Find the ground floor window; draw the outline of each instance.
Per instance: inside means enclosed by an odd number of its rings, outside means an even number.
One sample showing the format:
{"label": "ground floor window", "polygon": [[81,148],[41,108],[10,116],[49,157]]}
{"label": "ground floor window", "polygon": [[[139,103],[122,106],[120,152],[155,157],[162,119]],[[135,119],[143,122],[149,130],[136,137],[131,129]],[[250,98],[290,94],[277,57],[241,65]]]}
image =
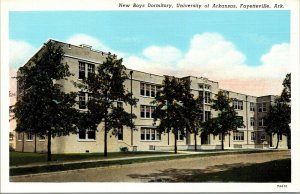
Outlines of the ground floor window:
{"label": "ground floor window", "polygon": [[119,128],[117,132],[117,139],[119,140],[123,140],[123,128]]}
{"label": "ground floor window", "polygon": [[265,135],[265,133],[262,133],[260,138],[263,142],[266,138]]}
{"label": "ground floor window", "polygon": [[81,140],[95,140],[96,135],[95,137],[96,132],[94,130],[86,129],[82,129],[84,130],[79,130],[78,134],[78,138]]}
{"label": "ground floor window", "polygon": [[222,133],[219,133],[218,137],[219,135],[219,141],[223,140],[222,139]]}
{"label": "ground floor window", "polygon": [[161,140],[161,134],[158,132],[157,131],[155,128],[150,128],[142,127],[141,130],[140,136],[141,140],[146,141],[157,141]]}
{"label": "ground floor window", "polygon": [[181,141],[184,140],[184,137],[182,133],[180,132],[182,131],[178,131],[178,133],[176,135],[176,139]]}
{"label": "ground floor window", "polygon": [[251,132],[251,141],[255,141],[255,132]]}
{"label": "ground floor window", "polygon": [[27,134],[26,139],[26,140],[31,141],[33,140],[33,134],[31,133],[27,133],[26,136]]}
{"label": "ground floor window", "polygon": [[39,137],[40,141],[45,141],[45,136],[41,136]]}
{"label": "ground floor window", "polygon": [[17,139],[18,141],[22,141],[23,140],[22,137],[22,133],[17,133]]}
{"label": "ground floor window", "polygon": [[233,132],[233,140],[236,141],[243,141],[244,139],[244,132]]}

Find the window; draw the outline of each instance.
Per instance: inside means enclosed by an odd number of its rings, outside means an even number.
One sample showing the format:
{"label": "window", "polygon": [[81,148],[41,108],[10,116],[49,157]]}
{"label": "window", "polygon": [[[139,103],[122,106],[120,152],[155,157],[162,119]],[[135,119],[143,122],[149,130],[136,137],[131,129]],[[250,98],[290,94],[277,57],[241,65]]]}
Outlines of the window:
{"label": "window", "polygon": [[239,110],[243,110],[243,101],[235,100],[234,99],[233,104],[234,109]]}
{"label": "window", "polygon": [[140,86],[140,95],[144,96],[145,94],[145,84],[141,83]]}
{"label": "window", "polygon": [[39,141],[45,141],[45,136],[39,136]]}
{"label": "window", "polygon": [[17,133],[17,139],[18,141],[22,141],[22,133]]}
{"label": "window", "polygon": [[251,141],[255,141],[256,137],[255,139],[255,132],[251,132]]}
{"label": "window", "polygon": [[250,120],[250,126],[255,126],[255,122],[254,117],[251,117]]}
{"label": "window", "polygon": [[211,88],[211,86],[207,84],[199,84],[199,88],[201,89],[210,90]]}
{"label": "window", "polygon": [[210,103],[211,101],[211,92],[205,92],[207,91],[203,92],[205,91],[199,91],[199,98],[204,100],[202,101],[205,103]]}
{"label": "window", "polygon": [[79,140],[95,140],[96,138],[96,134],[95,130],[89,129],[82,129],[84,130],[79,130],[78,135]]}
{"label": "window", "polygon": [[95,65],[93,64],[87,64],[88,66],[88,77],[90,74],[94,74],[95,72]]}
{"label": "window", "polygon": [[155,97],[157,92],[158,88],[156,85],[144,84],[146,83],[140,83],[140,95],[150,97]]}
{"label": "window", "polygon": [[84,79],[85,77],[85,63],[81,62],[79,62],[79,79]]}
{"label": "window", "polygon": [[177,135],[176,133],[176,139],[180,141],[184,140],[183,133],[182,135],[181,131],[178,131]]}
{"label": "window", "polygon": [[266,103],[259,103],[258,106],[258,112],[266,112],[267,111],[266,107]]}
{"label": "window", "polygon": [[158,132],[157,131],[155,128],[146,128],[142,127],[141,130],[141,136],[140,136],[142,141],[156,141],[161,140],[161,134]]}
{"label": "window", "polygon": [[261,139],[263,142],[265,139],[266,138],[264,133],[262,133],[261,136],[260,140]]}
{"label": "window", "polygon": [[[243,124],[244,123],[243,116],[236,116],[241,120],[242,120]],[[243,127],[242,127],[240,128],[245,128]]]}
{"label": "window", "polygon": [[265,127],[266,125],[265,121],[262,117],[262,119],[259,119],[259,127]]}
{"label": "window", "polygon": [[236,141],[244,141],[244,132],[233,132],[233,140]]}
{"label": "window", "polygon": [[218,133],[220,134],[218,135],[219,137],[220,142],[222,139],[222,133]]}
{"label": "window", "polygon": [[117,104],[117,108],[123,108],[123,102],[118,101]]}
{"label": "window", "polygon": [[203,84],[199,84],[199,88],[202,89],[203,89]]}
{"label": "window", "polygon": [[250,105],[250,111],[255,111],[254,103],[251,102]]}
{"label": "window", "polygon": [[145,118],[145,107],[146,106],[142,105],[140,107],[140,114],[141,118]]}
{"label": "window", "polygon": [[156,95],[155,86],[153,85],[151,85],[151,97],[155,97]]}
{"label": "window", "polygon": [[79,109],[85,109],[86,107],[86,100],[85,93],[83,92],[79,92]]}
{"label": "window", "polygon": [[117,139],[119,140],[123,140],[123,128],[119,128],[117,131]]}
{"label": "window", "polygon": [[146,118],[150,118],[150,114],[151,110],[150,111],[151,107],[150,106],[146,106]]}
{"label": "window", "polygon": [[148,84],[146,84],[146,96],[150,96],[150,85]]}
{"label": "window", "polygon": [[207,121],[211,119],[211,112],[209,111],[205,111],[205,121]]}
{"label": "window", "polygon": [[33,139],[33,134],[31,133],[26,133],[27,137],[26,135],[26,140],[32,141]]}
{"label": "window", "polygon": [[140,111],[141,118],[153,118],[153,112],[155,109],[155,107],[153,106],[141,105],[140,108],[141,113]]}

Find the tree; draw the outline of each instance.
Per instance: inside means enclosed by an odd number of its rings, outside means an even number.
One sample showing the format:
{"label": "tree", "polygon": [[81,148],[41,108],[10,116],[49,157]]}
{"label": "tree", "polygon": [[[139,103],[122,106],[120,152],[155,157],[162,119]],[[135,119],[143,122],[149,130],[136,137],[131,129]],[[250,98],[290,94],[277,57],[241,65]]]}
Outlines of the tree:
{"label": "tree", "polygon": [[185,130],[188,126],[192,127],[188,119],[188,115],[185,115],[186,111],[186,103],[193,97],[190,91],[190,81],[187,79],[180,79],[173,77],[165,76],[162,86],[161,90],[157,94],[154,102],[157,106],[153,113],[154,121],[154,125],[159,118],[160,120],[159,124],[157,127],[157,131],[160,133],[168,133],[172,132],[174,135],[175,144],[174,142],[174,152],[177,153],[177,141],[179,132],[183,136],[187,135]]}
{"label": "tree", "polygon": [[187,123],[186,129],[191,133],[194,134],[194,151],[197,151],[197,135],[198,137],[200,130],[201,132],[203,113],[203,99],[199,98],[194,99],[192,95],[188,96],[190,97],[185,98],[185,101],[183,102],[184,108],[183,106],[184,115],[188,118],[186,118],[188,122]]}
{"label": "tree", "polygon": [[122,59],[116,59],[109,54],[105,61],[97,67],[96,73],[89,74],[88,78],[83,80],[82,83],[83,85],[89,93],[90,96],[87,105],[88,110],[86,113],[82,113],[82,121],[80,125],[81,127],[88,128],[92,130],[97,130],[98,125],[104,121],[104,156],[107,156],[107,136],[108,132],[112,131],[113,135],[117,133],[117,129],[122,128],[124,125],[133,128],[135,127],[133,121],[131,120],[137,117],[133,114],[127,113],[122,106],[116,106],[117,101],[122,102],[126,104],[132,105],[136,105],[137,99],[133,98],[131,92],[125,91],[124,82],[128,77],[125,71],[126,69],[124,65],[122,65]]}
{"label": "tree", "polygon": [[283,82],[283,86],[284,86],[281,96],[277,97],[274,104],[270,106],[270,110],[266,118],[266,122],[267,124],[266,128],[266,132],[270,134],[277,135],[277,140],[276,149],[278,149],[279,141],[281,136],[283,135],[287,135],[288,136],[288,140],[289,142],[290,134],[291,112],[291,108],[290,104],[291,100],[291,73],[287,74]]}
{"label": "tree", "polygon": [[17,120],[17,124],[16,131],[34,134],[38,136],[48,136],[48,142],[47,149],[48,155],[47,160],[51,162],[51,138],[68,135],[76,132],[76,123],[78,119],[78,113],[74,106],[76,103],[76,98],[77,94],[73,92],[69,93],[64,93],[58,81],[66,79],[71,75],[68,65],[62,63],[64,53],[62,49],[59,45],[53,44],[50,40],[42,49],[40,56],[36,55],[28,64],[20,68],[18,76],[16,78],[21,89],[20,94],[15,105],[12,109],[14,116]]}
{"label": "tree", "polygon": [[219,91],[217,95],[216,93],[216,99],[211,100],[213,101],[212,108],[215,110],[219,112],[218,117],[213,118],[203,123],[203,132],[210,133],[216,135],[221,134],[221,149],[224,150],[224,137],[232,131],[234,131],[238,128],[244,127],[243,121],[242,119],[237,113],[231,105],[230,105],[232,100],[227,96],[225,92],[221,91]]}

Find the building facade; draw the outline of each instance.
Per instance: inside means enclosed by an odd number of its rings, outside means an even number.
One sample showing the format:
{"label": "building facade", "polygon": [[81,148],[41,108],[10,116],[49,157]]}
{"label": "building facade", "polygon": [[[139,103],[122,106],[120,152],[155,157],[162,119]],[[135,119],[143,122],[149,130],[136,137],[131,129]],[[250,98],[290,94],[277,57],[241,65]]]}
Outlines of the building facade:
{"label": "building facade", "polygon": [[[153,119],[152,114],[155,107],[152,103],[164,79],[164,77],[159,75],[133,70],[127,69],[126,72],[130,77],[125,82],[125,87],[128,91],[132,91],[134,97],[138,99],[137,106],[132,108],[132,111],[137,117],[134,121],[137,130],[132,131],[130,128],[125,127],[119,130],[117,135],[108,134],[108,151],[113,152],[118,152],[121,148],[126,147],[130,150],[142,151],[151,150],[170,150],[174,149],[175,138],[173,134],[159,134],[153,124]],[[257,97],[224,90],[230,98],[234,99],[233,104],[234,108],[243,119],[245,127],[229,134],[225,136],[224,146],[226,149],[235,148],[261,148],[273,146],[277,140],[277,137],[266,135],[264,129],[265,125],[264,120],[270,105],[274,102],[274,96],[267,96]],[[66,80],[60,80],[59,83],[63,86],[62,90],[66,92],[78,92],[79,109],[86,112],[86,104],[89,97],[87,92],[79,89],[74,86],[73,82],[79,82],[84,78],[88,77],[89,73],[94,72],[97,66],[105,61],[109,53],[94,50],[91,46],[83,45],[77,46],[53,40],[48,40],[60,45],[65,53],[63,63],[69,64],[69,70],[73,75]],[[68,136],[57,137],[52,139],[52,153],[74,153],[97,152],[103,152],[104,148],[104,133],[103,124],[99,124],[97,132],[84,130],[77,134],[72,134]],[[199,96],[203,98],[203,122],[212,117],[216,117],[219,114],[211,108],[211,100],[221,90],[217,82],[201,77],[188,76],[183,78],[191,80],[191,90],[195,97]],[[31,134],[17,133],[16,138],[16,151],[32,152],[36,149],[37,152],[47,152],[47,138],[37,137]],[[215,136],[211,134],[207,134],[201,133],[197,138],[198,149],[218,149],[221,145],[221,139],[220,135]],[[190,150],[194,149],[194,135],[187,133],[185,137],[179,133],[177,142],[178,150]],[[279,148],[287,148],[287,136],[282,136],[279,144]],[[126,112],[130,112],[131,107],[120,102],[115,102],[117,106],[123,106]],[[38,52],[42,51],[42,47]]]}

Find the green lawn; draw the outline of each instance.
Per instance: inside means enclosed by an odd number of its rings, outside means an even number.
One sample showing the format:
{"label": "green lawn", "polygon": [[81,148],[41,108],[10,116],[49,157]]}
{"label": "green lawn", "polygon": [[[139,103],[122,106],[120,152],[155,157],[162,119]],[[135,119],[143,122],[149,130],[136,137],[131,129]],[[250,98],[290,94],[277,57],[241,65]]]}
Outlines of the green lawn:
{"label": "green lawn", "polygon": [[108,157],[104,157],[103,153],[90,153],[68,154],[52,154],[52,162],[47,162],[47,153],[30,153],[16,152],[12,151],[14,152],[10,152],[10,166],[16,166],[29,164],[48,163],[54,163],[68,161],[89,160],[99,159],[110,158],[129,157],[138,156],[151,155],[155,155],[168,154],[165,152],[120,152],[108,153]]}

